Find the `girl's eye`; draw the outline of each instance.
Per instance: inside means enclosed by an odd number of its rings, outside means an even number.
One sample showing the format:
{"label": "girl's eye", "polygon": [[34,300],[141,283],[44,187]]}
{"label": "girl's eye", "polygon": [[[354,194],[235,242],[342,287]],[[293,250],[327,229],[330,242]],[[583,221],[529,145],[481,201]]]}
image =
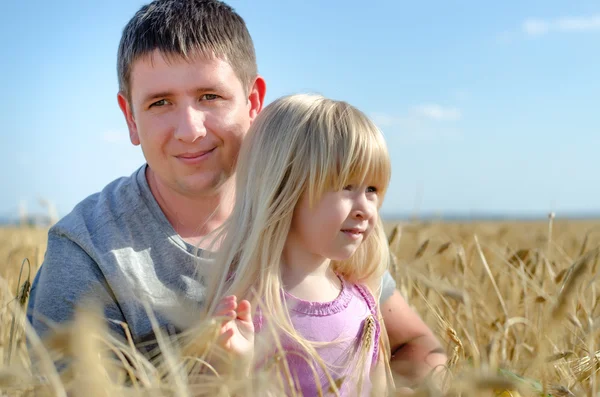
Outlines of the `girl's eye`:
{"label": "girl's eye", "polygon": [[353,189],[353,185],[348,185],[344,186],[343,190],[351,190]]}
{"label": "girl's eye", "polygon": [[367,193],[377,193],[378,190],[377,189],[375,186],[369,186],[367,189]]}

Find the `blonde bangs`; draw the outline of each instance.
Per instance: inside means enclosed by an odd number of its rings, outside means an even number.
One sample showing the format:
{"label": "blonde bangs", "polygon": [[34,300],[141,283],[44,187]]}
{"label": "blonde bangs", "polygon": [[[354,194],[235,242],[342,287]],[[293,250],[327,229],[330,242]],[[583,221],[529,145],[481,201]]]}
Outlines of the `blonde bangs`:
{"label": "blonde bangs", "polygon": [[[307,188],[311,202],[315,202],[328,190],[339,190],[350,184],[360,184],[365,183],[376,187],[379,195],[383,198],[387,189],[391,176],[391,165],[386,143],[380,130],[361,111],[346,103],[330,101],[329,105],[317,119],[318,125],[314,126],[318,131],[312,138],[317,141],[312,152],[311,175],[308,179],[308,184]],[[323,140],[327,141],[327,145],[323,145]]]}
{"label": "blonde bangs", "polygon": [[381,198],[385,195],[391,176],[391,164],[386,144],[380,131],[370,121],[365,120],[365,125],[358,126],[367,131],[359,131],[357,127],[352,128],[350,132],[354,136],[356,143],[352,155],[345,159],[347,172],[343,172],[339,175],[348,184],[360,184],[365,183],[376,187]]}

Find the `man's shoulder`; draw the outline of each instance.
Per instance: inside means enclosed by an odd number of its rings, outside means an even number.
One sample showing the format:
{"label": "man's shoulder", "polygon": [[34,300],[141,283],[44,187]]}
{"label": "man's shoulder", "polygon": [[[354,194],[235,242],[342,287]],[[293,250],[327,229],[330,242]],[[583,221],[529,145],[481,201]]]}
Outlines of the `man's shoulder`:
{"label": "man's shoulder", "polygon": [[141,203],[140,190],[136,178],[141,169],[139,169],[130,176],[117,178],[105,186],[101,191],[91,194],[76,205],[73,210],[57,222],[50,230],[50,234],[62,235],[74,240],[84,237],[91,237],[98,234],[102,234],[104,229],[118,227],[120,223],[127,223],[126,219],[122,219],[124,215],[134,213]]}

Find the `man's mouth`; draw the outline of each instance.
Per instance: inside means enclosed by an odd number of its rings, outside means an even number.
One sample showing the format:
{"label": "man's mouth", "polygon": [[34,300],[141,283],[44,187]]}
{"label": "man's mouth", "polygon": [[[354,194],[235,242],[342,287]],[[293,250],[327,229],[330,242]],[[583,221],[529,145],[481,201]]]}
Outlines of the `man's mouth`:
{"label": "man's mouth", "polygon": [[200,161],[207,157],[213,152],[215,148],[212,148],[212,149],[194,152],[189,152],[181,154],[176,156],[177,158],[186,162],[191,162]]}

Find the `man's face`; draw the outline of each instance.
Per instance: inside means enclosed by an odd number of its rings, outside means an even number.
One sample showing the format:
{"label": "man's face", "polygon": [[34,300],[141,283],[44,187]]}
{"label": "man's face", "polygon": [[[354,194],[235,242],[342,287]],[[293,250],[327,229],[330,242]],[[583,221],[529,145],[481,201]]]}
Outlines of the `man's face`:
{"label": "man's face", "polygon": [[190,61],[175,57],[166,60],[160,52],[156,51],[150,55],[133,62],[130,82],[131,104],[119,93],[119,103],[127,119],[131,142],[135,145],[141,145],[145,158],[158,183],[172,191],[190,197],[210,195],[234,174],[235,165],[241,143],[253,120],[261,109],[264,93],[264,82],[259,78],[247,92],[229,64],[217,58],[209,59],[197,57]]}

